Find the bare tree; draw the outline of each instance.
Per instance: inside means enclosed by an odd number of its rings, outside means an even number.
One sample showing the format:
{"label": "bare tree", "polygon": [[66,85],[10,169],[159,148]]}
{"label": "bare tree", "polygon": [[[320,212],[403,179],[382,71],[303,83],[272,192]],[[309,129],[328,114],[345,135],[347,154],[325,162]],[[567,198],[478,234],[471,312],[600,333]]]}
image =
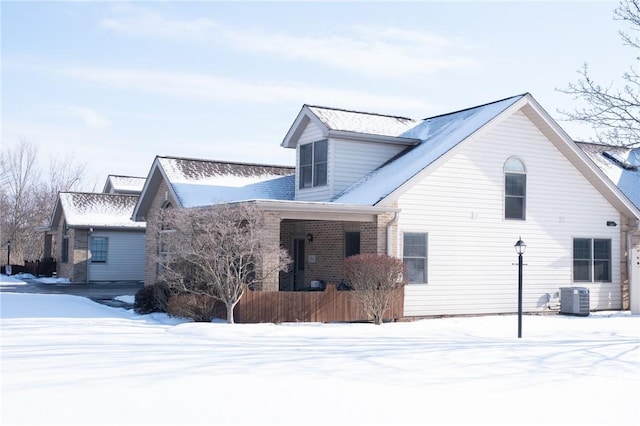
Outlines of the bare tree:
{"label": "bare tree", "polygon": [[0,156],[0,171],[1,181],[0,186],[2,193],[2,240],[3,246],[6,240],[11,240],[12,246],[12,259],[22,259],[35,254],[32,242],[35,233],[34,229],[37,212],[36,193],[40,179],[40,175],[37,165],[37,149],[35,145],[25,140],[21,140],[15,148],[3,150]]}
{"label": "bare tree", "polygon": [[43,251],[43,238],[37,228],[48,223],[57,195],[58,191],[72,190],[79,185],[84,173],[84,166],[77,165],[70,156],[62,160],[53,159],[50,163],[49,174],[43,174],[38,161],[38,149],[35,144],[22,138],[17,144],[4,147],[0,155],[0,223],[2,248],[7,240],[11,240],[11,257],[14,263],[27,259],[32,260],[41,258]]}
{"label": "bare tree", "polygon": [[388,309],[397,290],[404,285],[404,266],[402,260],[387,255],[367,254],[361,254],[346,258],[343,262],[343,274],[353,289],[356,296],[363,304],[366,311],[377,325],[382,324],[385,313]]}
{"label": "bare tree", "polygon": [[227,323],[234,323],[234,308],[248,288],[259,288],[265,277],[287,269],[291,261],[286,250],[280,248],[277,252],[269,251],[267,242],[270,237],[265,233],[263,212],[251,204],[223,204],[208,208],[188,209],[166,209],[162,214],[163,228],[160,232],[159,239],[162,247],[158,260],[161,267],[158,279],[175,292],[203,296],[203,304],[209,298],[213,298],[224,303],[227,313]]}
{"label": "bare tree", "polygon": [[[559,111],[567,120],[587,123],[591,125],[595,131],[599,142],[604,144],[628,147],[640,147],[640,55],[636,56],[628,71],[623,74],[621,87],[612,83],[607,86],[599,85],[590,75],[588,66],[586,62],[578,72],[580,76],[576,83],[571,83],[565,88],[558,91],[575,96],[574,99],[585,101],[589,106],[582,108],[577,108],[574,112]],[[624,45],[630,46],[636,55],[640,52],[640,40],[637,35],[640,30],[640,0],[622,0],[619,6],[614,12],[614,18],[631,24],[633,33],[619,32]]]}

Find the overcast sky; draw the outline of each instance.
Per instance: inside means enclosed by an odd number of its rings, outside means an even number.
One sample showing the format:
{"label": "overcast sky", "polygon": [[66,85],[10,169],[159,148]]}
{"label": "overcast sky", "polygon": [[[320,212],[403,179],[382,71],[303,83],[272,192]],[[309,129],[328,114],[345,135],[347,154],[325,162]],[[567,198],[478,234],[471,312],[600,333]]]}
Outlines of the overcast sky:
{"label": "overcast sky", "polygon": [[[279,145],[304,103],[419,118],[450,112],[529,91],[553,117],[560,118],[556,111],[579,106],[570,96],[555,91],[578,79],[577,70],[588,61],[595,77],[606,84],[619,80],[636,53],[622,46],[617,31],[626,28],[612,17],[618,2],[303,2],[1,2],[2,35],[2,145],[9,146],[24,138],[38,145],[41,156],[71,154],[79,162],[87,164],[88,184],[97,183],[100,190],[108,173],[146,177],[155,154],[259,163],[293,164],[295,152]],[[587,140],[591,135],[587,129],[560,122],[573,138]]]}

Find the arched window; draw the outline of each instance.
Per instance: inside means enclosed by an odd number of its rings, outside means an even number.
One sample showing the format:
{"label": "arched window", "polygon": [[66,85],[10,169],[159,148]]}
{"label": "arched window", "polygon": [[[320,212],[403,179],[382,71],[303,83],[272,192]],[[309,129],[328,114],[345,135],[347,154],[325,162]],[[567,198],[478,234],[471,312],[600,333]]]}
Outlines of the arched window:
{"label": "arched window", "polygon": [[505,162],[504,167],[505,195],[505,219],[513,219],[526,220],[526,170],[524,164],[518,158],[512,157]]}

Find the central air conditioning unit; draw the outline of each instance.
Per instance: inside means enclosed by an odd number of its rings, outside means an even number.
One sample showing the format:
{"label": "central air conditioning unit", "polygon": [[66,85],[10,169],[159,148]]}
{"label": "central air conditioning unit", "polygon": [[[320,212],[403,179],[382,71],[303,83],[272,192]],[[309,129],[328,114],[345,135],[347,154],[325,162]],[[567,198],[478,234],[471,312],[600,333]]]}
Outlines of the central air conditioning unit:
{"label": "central air conditioning unit", "polygon": [[565,287],[560,289],[560,313],[563,314],[583,316],[588,316],[590,311],[589,292],[589,288],[579,287]]}

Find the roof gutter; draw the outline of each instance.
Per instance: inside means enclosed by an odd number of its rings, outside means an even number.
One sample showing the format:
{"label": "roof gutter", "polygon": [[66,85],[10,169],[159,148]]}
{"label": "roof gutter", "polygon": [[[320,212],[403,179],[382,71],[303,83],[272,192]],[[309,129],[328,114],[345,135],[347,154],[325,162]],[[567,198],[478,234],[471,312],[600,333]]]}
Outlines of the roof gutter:
{"label": "roof gutter", "polygon": [[395,136],[378,135],[367,133],[354,132],[350,131],[329,130],[327,136],[333,138],[337,138],[351,140],[366,141],[399,145],[411,146],[416,145],[422,141],[420,139]]}

